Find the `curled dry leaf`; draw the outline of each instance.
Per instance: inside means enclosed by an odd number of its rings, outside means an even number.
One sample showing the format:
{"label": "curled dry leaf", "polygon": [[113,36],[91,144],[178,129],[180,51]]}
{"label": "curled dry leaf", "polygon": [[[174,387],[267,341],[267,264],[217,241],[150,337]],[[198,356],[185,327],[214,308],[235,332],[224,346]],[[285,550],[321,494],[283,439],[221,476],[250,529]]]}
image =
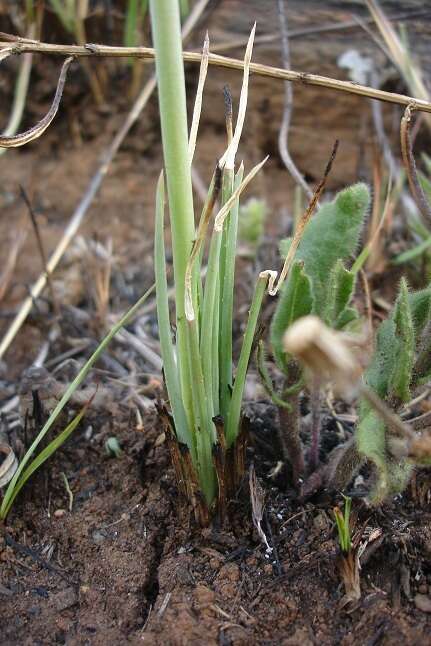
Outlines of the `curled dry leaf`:
{"label": "curled dry leaf", "polygon": [[285,333],[283,341],[286,352],[296,357],[318,378],[332,381],[337,392],[342,395],[349,396],[355,392],[361,372],[361,367],[345,341],[345,335],[328,328],[317,316],[310,315],[298,319]]}
{"label": "curled dry leaf", "polygon": [[352,548],[347,553],[341,552],[337,559],[337,564],[345,589],[345,595],[341,601],[341,605],[344,606],[353,602],[357,601],[361,598],[360,575],[360,569],[358,551]]}
{"label": "curled dry leaf", "polygon": [[0,437],[0,487],[6,486],[13,477],[18,467],[18,462],[15,454],[12,448],[4,437]]}
{"label": "curled dry leaf", "polygon": [[60,74],[54,99],[50,108],[46,115],[34,126],[25,132],[11,136],[0,136],[0,148],[12,148],[21,146],[26,144],[41,136],[43,133],[49,126],[53,120],[58,110],[62,95],[69,67],[73,60],[73,57],[68,57],[64,62]]}

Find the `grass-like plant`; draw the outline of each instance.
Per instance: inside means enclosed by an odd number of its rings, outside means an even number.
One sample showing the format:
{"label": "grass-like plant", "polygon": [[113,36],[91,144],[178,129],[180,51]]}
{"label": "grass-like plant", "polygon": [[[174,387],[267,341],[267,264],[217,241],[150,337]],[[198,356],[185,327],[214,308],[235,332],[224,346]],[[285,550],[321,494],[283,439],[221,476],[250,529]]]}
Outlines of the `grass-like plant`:
{"label": "grass-like plant", "polygon": [[[250,309],[235,378],[233,374],[232,332],[234,280],[240,194],[264,163],[259,164],[243,179],[243,165],[235,170],[235,157],[245,117],[248,87],[248,78],[254,29],[245,54],[243,83],[235,131],[232,124],[232,105],[227,94],[226,122],[228,146],[226,152],[217,164],[197,229],[195,225],[191,175],[191,166],[200,111],[205,65],[204,58],[189,141],[180,30],[180,15],[178,5],[168,0],[149,0],[155,53],[165,172],[159,179],[156,201],[155,257],[158,322],[165,380],[172,418],[167,422],[174,441],[171,445],[177,470],[177,477],[189,499],[196,503],[195,510],[201,521],[205,521],[217,495],[222,508],[227,489],[234,485],[240,459],[233,449],[241,429],[241,406],[246,374],[259,312],[268,281],[267,273],[259,276]],[[166,181],[171,229],[174,272],[176,337],[173,342],[168,303],[163,225]],[[200,278],[206,233],[211,230],[205,281]],[[220,197],[221,207],[212,222],[212,213]]]}
{"label": "grass-like plant", "polygon": [[335,507],[333,511],[338,533],[339,546],[340,550],[337,556],[337,566],[344,584],[345,590],[345,597],[342,604],[354,601],[360,598],[361,594],[360,585],[360,573],[358,551],[358,546],[353,544],[351,536],[351,497],[344,496],[344,513],[339,507]]}
{"label": "grass-like plant", "polygon": [[[273,353],[278,367],[285,377],[280,394],[275,392],[264,363],[263,343],[259,349],[259,364],[264,383],[279,409],[280,435],[285,457],[291,463],[294,483],[297,487],[305,472],[305,461],[299,433],[299,396],[304,384],[302,368],[296,359],[285,352],[282,340],[286,329],[299,318],[311,314],[318,315],[330,328],[343,329],[357,317],[357,312],[350,304],[354,291],[356,279],[356,266],[351,271],[344,266],[355,252],[370,200],[368,187],[363,184],[356,184],[340,192],[332,202],[324,205],[305,227],[294,255],[290,272],[282,289],[277,307],[271,324],[270,337]],[[318,436],[312,438],[311,463],[316,466],[318,460]],[[281,252],[287,256],[295,239],[283,241]]]}
{"label": "grass-like plant", "polygon": [[57,420],[74,393],[84,380],[105,349],[118,332],[133,318],[154,290],[154,284],[127,312],[112,328],[107,334],[71,383],[44,425],[40,430],[20,462],[17,469],[4,494],[0,508],[0,521],[4,521],[9,513],[16,498],[23,487],[37,469],[54,454],[57,449],[63,444],[77,427],[91,403],[91,399],[66,427],[63,431],[59,432],[45,447],[39,450],[41,444],[49,432],[54,430]]}

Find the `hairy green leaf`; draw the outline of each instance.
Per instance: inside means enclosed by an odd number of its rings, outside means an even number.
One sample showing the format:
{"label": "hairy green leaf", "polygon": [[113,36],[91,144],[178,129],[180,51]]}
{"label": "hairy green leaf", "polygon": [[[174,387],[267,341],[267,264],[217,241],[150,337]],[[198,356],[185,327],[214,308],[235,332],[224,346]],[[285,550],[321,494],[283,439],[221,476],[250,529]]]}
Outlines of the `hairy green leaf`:
{"label": "hairy green leaf", "polygon": [[401,279],[399,294],[394,308],[393,317],[398,344],[398,349],[397,358],[390,381],[390,395],[404,402],[408,401],[411,397],[410,392],[410,383],[412,379],[412,374],[414,362],[415,339],[413,319],[410,307],[408,295],[408,287],[405,279]]}
{"label": "hairy green leaf", "polygon": [[356,275],[345,268],[341,260],[338,260],[332,270],[329,278],[328,297],[323,313],[323,318],[328,325],[335,328],[342,327],[341,323],[350,322],[352,318],[344,316],[351,299],[354,291]]}
{"label": "hairy green leaf", "polygon": [[303,316],[310,314],[313,308],[313,300],[311,292],[311,286],[309,278],[304,272],[302,263],[296,261],[292,267],[289,277],[282,289],[279,299],[276,311],[273,317],[270,332],[270,337],[275,359],[280,369],[286,370],[287,366],[286,357],[282,342],[283,336],[286,330],[294,321]]}
{"label": "hairy green leaf", "polygon": [[332,202],[323,205],[307,226],[305,230],[294,259],[304,261],[304,270],[311,280],[314,300],[314,312],[321,317],[327,301],[329,283],[328,278],[338,261],[347,260],[355,252],[363,224],[370,202],[369,188],[364,184],[360,183],[340,191]]}

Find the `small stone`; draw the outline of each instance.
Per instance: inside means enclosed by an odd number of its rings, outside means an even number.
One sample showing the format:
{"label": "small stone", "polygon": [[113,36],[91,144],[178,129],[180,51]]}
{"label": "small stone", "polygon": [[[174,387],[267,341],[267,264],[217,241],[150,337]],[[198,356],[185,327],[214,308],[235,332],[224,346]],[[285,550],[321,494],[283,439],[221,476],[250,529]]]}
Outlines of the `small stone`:
{"label": "small stone", "polygon": [[92,534],[93,541],[98,544],[103,543],[101,542],[105,541],[106,537],[101,531],[97,530],[95,530]]}
{"label": "small stone", "polygon": [[66,510],[64,509],[59,509],[55,510],[53,515],[54,515],[55,518],[59,518],[63,517],[66,513]]}
{"label": "small stone", "polygon": [[57,611],[61,611],[66,609],[76,604],[77,602],[77,596],[73,587],[69,587],[56,594],[52,599],[54,605]]}
{"label": "small stone", "polygon": [[428,587],[426,583],[421,583],[418,587],[418,592],[421,594],[426,595],[428,592]]}
{"label": "small stone", "polygon": [[165,442],[166,436],[164,432],[157,437],[157,438],[155,442],[155,447],[157,447],[161,445]]}
{"label": "small stone", "polygon": [[215,558],[211,558],[209,562],[209,567],[213,570],[217,570],[219,569],[220,563],[219,559]]}
{"label": "small stone", "polygon": [[270,575],[273,574],[273,566],[270,564],[265,564],[263,568],[264,572],[266,575]]}
{"label": "small stone", "polygon": [[428,596],[421,594],[416,594],[414,600],[414,602],[417,608],[423,612],[430,613],[431,613],[431,598]]}

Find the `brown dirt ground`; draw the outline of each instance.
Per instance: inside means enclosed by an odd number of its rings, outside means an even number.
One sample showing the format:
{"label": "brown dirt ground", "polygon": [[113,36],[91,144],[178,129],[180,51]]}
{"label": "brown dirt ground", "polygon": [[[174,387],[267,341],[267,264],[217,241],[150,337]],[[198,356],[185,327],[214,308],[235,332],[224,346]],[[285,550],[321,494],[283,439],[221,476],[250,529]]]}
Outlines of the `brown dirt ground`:
{"label": "brown dirt ground", "polygon": [[[431,519],[429,474],[423,473],[405,495],[377,510],[370,510],[359,498],[353,503],[358,526],[382,530],[381,538],[367,554],[361,574],[362,598],[354,607],[341,607],[343,592],[335,563],[337,541],[330,509],[340,500],[324,491],[302,505],[289,490],[267,477],[276,462],[277,451],[264,452],[275,436],[273,412],[265,403],[251,406],[252,425],[249,458],[254,460],[266,490],[266,531],[276,551],[267,555],[253,527],[246,488],[232,504],[230,526],[198,530],[180,506],[162,430],[150,412],[139,430],[126,403],[115,401],[104,414],[90,413],[84,427],[71,439],[18,502],[5,527],[5,542],[0,548],[0,642],[6,646],[42,644],[194,644],[331,645],[430,644],[431,616],[423,609],[431,590]],[[119,124],[126,101],[117,97],[113,111],[97,113],[77,85],[68,88],[64,111],[44,138],[19,151],[11,151],[1,159],[0,222],[2,262],[19,223],[27,216],[18,195],[18,183],[25,185],[39,213],[41,233],[50,252],[85,189],[100,156]],[[118,261],[117,274],[129,275],[130,302],[152,281],[152,219],[155,182],[162,162],[154,99],[115,160],[80,232],[87,238],[112,236]],[[18,383],[23,369],[34,359],[51,323],[41,301],[6,356],[7,378]],[[3,329],[41,267],[30,233],[15,270],[12,286],[3,305]],[[255,191],[266,198],[271,209],[270,234],[281,233],[287,189],[286,176],[276,159],[269,164]],[[46,109],[57,68],[53,62],[38,65],[39,89],[35,90],[25,125],[31,125]],[[206,123],[196,163],[208,180],[208,157],[216,159],[224,144],[218,129]],[[64,262],[54,278],[68,290],[64,301],[81,306],[87,302],[81,271],[73,288],[73,262]],[[118,459],[107,458],[103,443],[111,433],[119,438],[124,454]],[[249,145],[244,152],[246,161],[257,161],[267,150]],[[65,473],[74,495],[72,511],[68,511],[68,496],[60,473]],[[113,304],[124,310],[125,297],[113,291]],[[53,352],[63,351],[58,343]]]}

